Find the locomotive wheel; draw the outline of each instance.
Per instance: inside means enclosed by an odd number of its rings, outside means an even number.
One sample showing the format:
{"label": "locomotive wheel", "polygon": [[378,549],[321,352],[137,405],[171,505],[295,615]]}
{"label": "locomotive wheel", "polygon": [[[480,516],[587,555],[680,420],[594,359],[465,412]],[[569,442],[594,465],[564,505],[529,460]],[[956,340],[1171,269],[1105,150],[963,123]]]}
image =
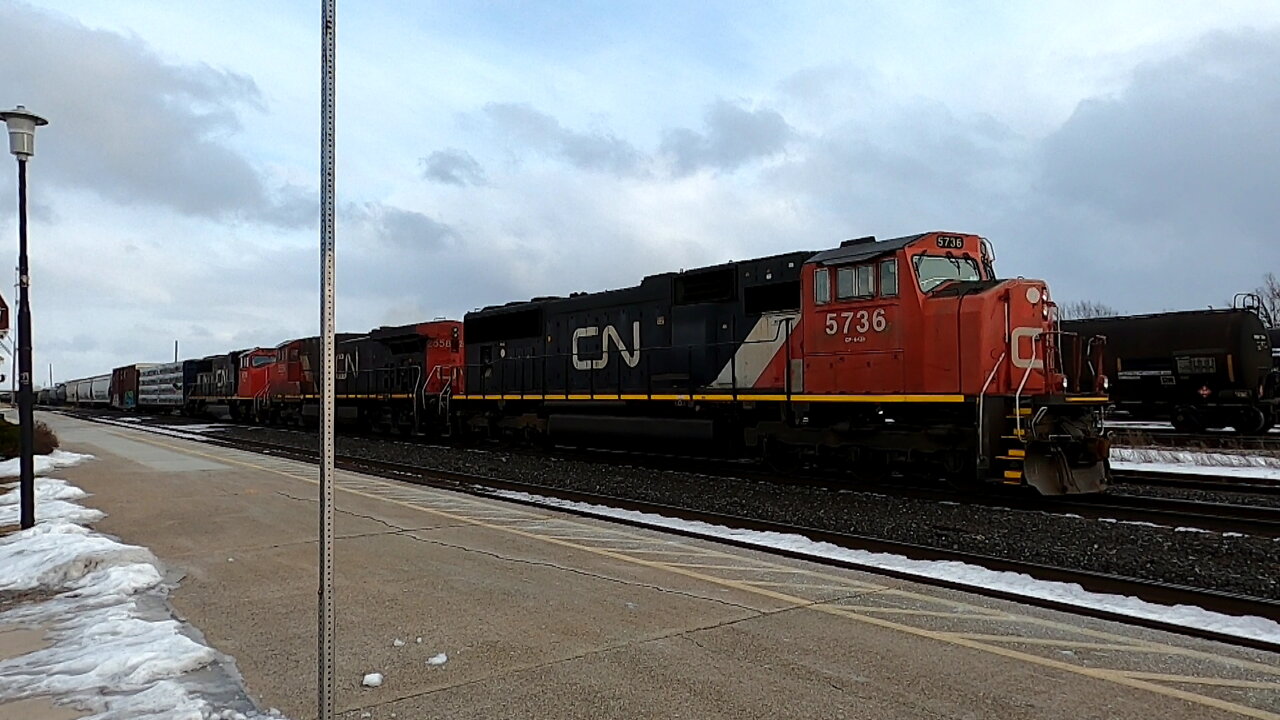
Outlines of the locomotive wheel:
{"label": "locomotive wheel", "polygon": [[1204,431],[1204,425],[1199,413],[1194,408],[1182,407],[1178,407],[1173,413],[1170,419],[1173,427],[1181,432],[1190,433],[1197,433]]}
{"label": "locomotive wheel", "polygon": [[1266,414],[1259,409],[1254,407],[1242,408],[1232,426],[1237,433],[1244,434],[1258,434],[1267,432],[1272,424]]}

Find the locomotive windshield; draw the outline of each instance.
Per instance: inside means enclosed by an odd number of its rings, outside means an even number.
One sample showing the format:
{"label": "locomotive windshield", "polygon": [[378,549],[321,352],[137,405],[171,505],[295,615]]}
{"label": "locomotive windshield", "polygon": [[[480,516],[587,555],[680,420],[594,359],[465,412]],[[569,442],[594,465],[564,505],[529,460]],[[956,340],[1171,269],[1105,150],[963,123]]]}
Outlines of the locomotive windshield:
{"label": "locomotive windshield", "polygon": [[922,291],[927,293],[944,283],[951,281],[975,281],[981,278],[977,262],[972,259],[965,257],[961,258],[929,255],[918,255],[913,258],[916,274]]}

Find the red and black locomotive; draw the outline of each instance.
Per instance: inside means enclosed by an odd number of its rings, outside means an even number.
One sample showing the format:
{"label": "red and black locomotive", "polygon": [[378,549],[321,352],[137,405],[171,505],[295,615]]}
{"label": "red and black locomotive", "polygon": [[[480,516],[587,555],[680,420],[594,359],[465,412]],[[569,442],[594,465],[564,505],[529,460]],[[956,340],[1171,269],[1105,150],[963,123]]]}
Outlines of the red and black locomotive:
{"label": "red and black locomotive", "polygon": [[981,481],[1030,486],[1045,494],[1098,492],[1109,482],[1108,447],[1102,428],[1106,378],[1099,374],[1100,342],[1059,331],[1054,305],[1042,280],[996,280],[990,244],[976,235],[933,232],[879,242],[865,237],[824,252],[801,252],[647,277],[634,288],[509,304],[466,314],[466,381],[453,396],[454,422],[465,432],[508,433],[588,444],[618,439],[715,444],[740,453],[786,458],[812,455],[871,471],[916,467]]}

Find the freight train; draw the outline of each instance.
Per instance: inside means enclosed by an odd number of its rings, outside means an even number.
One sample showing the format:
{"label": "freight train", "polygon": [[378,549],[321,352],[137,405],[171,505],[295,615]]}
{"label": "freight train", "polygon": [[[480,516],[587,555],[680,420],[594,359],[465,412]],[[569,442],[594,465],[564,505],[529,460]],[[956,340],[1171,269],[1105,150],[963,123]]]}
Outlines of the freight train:
{"label": "freight train", "polygon": [[[338,337],[335,360],[338,419],[368,427],[464,438],[513,437],[539,442],[591,445],[628,443],[666,450],[684,444],[779,462],[817,460],[872,473],[915,469],[969,482],[1031,487],[1046,495],[1100,492],[1109,482],[1108,443],[1101,420],[1107,401],[1101,339],[1061,331],[1048,287],[1041,280],[995,278],[993,248],[983,237],[965,233],[930,232],[882,241],[862,237],[821,252],[803,251],[646,277],[635,287],[510,303],[467,313],[462,321],[441,320]],[[184,411],[268,423],[313,424],[318,416],[320,345],[315,337],[189,361],[163,372],[176,383],[181,374]],[[155,408],[139,385],[137,409]]]}
{"label": "freight train", "polygon": [[1136,419],[1166,420],[1185,433],[1230,427],[1241,434],[1266,433],[1280,416],[1280,354],[1276,354],[1280,337],[1275,330],[1268,331],[1258,312],[1252,306],[1229,309],[1188,311],[1063,321],[1063,331],[1106,337],[1103,371],[1111,380],[1111,398],[1116,407]]}

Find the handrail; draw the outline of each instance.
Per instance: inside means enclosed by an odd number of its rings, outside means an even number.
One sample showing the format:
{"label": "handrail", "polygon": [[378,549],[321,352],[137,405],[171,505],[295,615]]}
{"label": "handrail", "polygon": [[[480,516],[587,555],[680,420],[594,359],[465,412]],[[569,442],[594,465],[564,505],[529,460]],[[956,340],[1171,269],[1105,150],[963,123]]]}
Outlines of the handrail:
{"label": "handrail", "polygon": [[983,453],[983,436],[984,404],[985,396],[1007,354],[1006,349],[997,360],[991,371],[978,396],[977,409],[978,460],[980,465],[984,458]]}
{"label": "handrail", "polygon": [[1021,407],[1020,402],[1022,393],[1031,371],[1034,367],[1036,357],[1035,350],[1035,345],[1040,336],[1038,335],[1031,335],[1032,347],[1032,355],[1028,363],[1021,381],[1015,394],[1015,427],[1017,433],[1020,437],[1022,433],[1021,422]]}

